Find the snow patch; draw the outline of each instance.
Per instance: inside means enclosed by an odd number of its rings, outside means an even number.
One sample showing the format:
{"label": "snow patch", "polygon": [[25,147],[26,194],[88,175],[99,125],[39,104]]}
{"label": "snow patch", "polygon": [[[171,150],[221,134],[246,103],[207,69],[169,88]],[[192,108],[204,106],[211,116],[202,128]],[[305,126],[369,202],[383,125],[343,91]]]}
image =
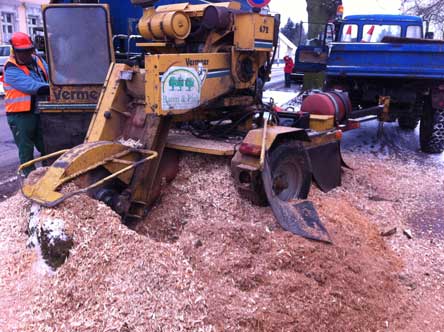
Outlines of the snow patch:
{"label": "snow patch", "polygon": [[297,98],[298,94],[298,92],[290,91],[267,90],[263,92],[263,97],[262,99],[264,103],[266,103],[270,102],[271,97],[272,98],[277,106],[281,107],[293,100]]}
{"label": "snow patch", "polygon": [[117,142],[125,146],[133,148],[142,148],[143,146],[143,145],[140,141],[140,140],[135,141],[137,140],[131,139],[131,138],[126,140],[122,138],[120,138]]}
{"label": "snow patch", "polygon": [[38,228],[40,221],[40,211],[41,207],[40,205],[36,203],[32,203],[30,211],[30,216],[28,224],[28,231],[29,237],[27,243],[27,247],[30,248],[34,248],[38,247]]}
{"label": "snow patch", "polygon": [[28,223],[28,232],[29,236],[26,247],[35,249],[38,258],[33,267],[33,271],[41,275],[49,274],[53,273],[58,266],[65,260],[69,253],[69,250],[72,245],[72,241],[65,232],[65,224],[64,220],[57,218],[52,218],[48,216],[42,216],[41,211],[41,206],[36,203],[32,203],[30,211],[30,215]]}
{"label": "snow patch", "polygon": [[47,218],[43,223],[41,229],[41,231],[45,232],[47,237],[49,240],[49,244],[51,245],[55,245],[55,241],[57,240],[66,241],[69,239],[68,238],[64,231],[65,227],[65,224],[63,220],[54,218]]}

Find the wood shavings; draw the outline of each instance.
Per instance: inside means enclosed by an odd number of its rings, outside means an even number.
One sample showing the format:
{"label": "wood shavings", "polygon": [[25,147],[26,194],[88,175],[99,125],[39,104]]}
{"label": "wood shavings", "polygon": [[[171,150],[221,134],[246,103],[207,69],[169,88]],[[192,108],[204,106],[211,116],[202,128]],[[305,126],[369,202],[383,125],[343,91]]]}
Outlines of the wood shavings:
{"label": "wood shavings", "polygon": [[[0,204],[0,256],[4,265],[0,272],[0,309],[0,326],[2,331],[204,331],[331,331],[372,331],[389,329],[407,331],[439,329],[441,302],[429,294],[443,295],[437,289],[438,281],[444,278],[441,241],[420,238],[407,241],[399,232],[388,238],[381,238],[380,231],[391,227],[403,228],[420,204],[420,197],[430,182],[439,180],[435,174],[423,169],[424,182],[415,188],[407,174],[419,174],[415,166],[360,155],[354,165],[355,171],[346,171],[342,187],[325,194],[313,187],[311,197],[335,242],[333,246],[308,241],[284,232],[277,225],[269,208],[254,206],[237,195],[230,176],[228,159],[184,154],[179,175],[173,182],[163,188],[163,193],[147,219],[132,231],[121,224],[118,216],[106,206],[85,196],[70,199],[55,209],[43,209],[43,214],[64,220],[67,232],[73,235],[74,246],[67,261],[54,276],[42,276],[33,272],[32,267],[38,257],[25,248],[27,238],[23,232],[31,205],[20,194]],[[427,317],[417,309],[424,304],[431,308]]]}

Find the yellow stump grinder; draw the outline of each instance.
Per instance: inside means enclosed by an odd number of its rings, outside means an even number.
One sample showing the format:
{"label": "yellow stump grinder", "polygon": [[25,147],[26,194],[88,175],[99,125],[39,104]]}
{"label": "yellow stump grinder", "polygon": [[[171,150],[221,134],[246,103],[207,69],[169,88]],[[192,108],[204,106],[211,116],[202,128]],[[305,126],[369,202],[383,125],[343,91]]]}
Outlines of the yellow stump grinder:
{"label": "yellow stump grinder", "polygon": [[[121,215],[124,222],[133,222],[145,217],[159,194],[162,181],[173,181],[178,169],[178,150],[230,156],[232,174],[239,193],[256,204],[270,204],[279,223],[286,229],[307,238],[329,242],[330,238],[310,202],[306,200],[313,179],[324,192],[341,184],[341,160],[339,143],[342,135],[335,115],[319,115],[323,112],[290,112],[277,110],[275,105],[262,102],[263,85],[269,78],[279,31],[279,17],[252,11],[241,11],[239,3],[233,2],[198,5],[186,3],[154,7],[153,1],[133,1],[134,5],[143,6],[143,14],[138,23],[138,30],[143,39],[138,42],[137,47],[144,50],[143,58],[131,64],[115,62],[113,57],[83,144],[51,154],[20,166],[21,170],[40,160],[58,157],[36,183],[22,185],[22,193],[31,200],[47,207],[52,207],[79,193],[86,193],[105,202]],[[47,30],[49,22],[54,32],[47,35],[47,51],[52,81],[69,82],[69,77],[58,76],[56,63],[62,63],[61,59],[55,59],[57,40],[64,40],[69,53],[69,41],[76,39],[76,30],[58,29],[57,22],[67,25],[56,13],[72,8],[81,19],[89,16],[81,11],[94,8],[107,13],[108,7],[102,4],[49,4],[44,9]],[[75,192],[62,194],[61,186],[72,180],[81,188]],[[74,72],[73,77],[93,74]]]}

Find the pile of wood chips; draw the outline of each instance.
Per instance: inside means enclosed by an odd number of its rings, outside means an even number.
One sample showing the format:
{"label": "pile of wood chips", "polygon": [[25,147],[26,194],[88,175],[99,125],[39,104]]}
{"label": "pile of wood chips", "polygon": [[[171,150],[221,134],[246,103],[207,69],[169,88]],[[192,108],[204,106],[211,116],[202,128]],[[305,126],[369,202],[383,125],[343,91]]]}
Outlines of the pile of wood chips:
{"label": "pile of wood chips", "polygon": [[[38,258],[34,252],[25,248],[27,215],[30,204],[19,194],[0,204],[0,256],[3,263],[0,272],[0,309],[0,331],[11,331],[208,331],[356,331],[409,330],[415,302],[411,300],[405,277],[405,264],[380,235],[380,230],[393,224],[392,211],[397,225],[404,216],[394,206],[388,207],[377,204],[396,203],[389,187],[378,189],[388,174],[376,172],[398,166],[369,157],[362,165],[371,162],[367,169],[344,172],[344,186],[326,195],[313,187],[312,198],[333,239],[333,245],[312,242],[282,231],[275,221],[270,208],[254,206],[238,196],[231,178],[228,159],[214,157],[184,154],[181,160],[181,170],[176,179],[164,187],[162,195],[147,219],[131,230],[121,224],[118,216],[103,204],[84,196],[71,199],[55,209],[45,209],[42,213],[64,220],[75,244],[66,263],[53,274],[40,274],[36,269]],[[389,241],[407,241],[398,234]],[[383,213],[389,209],[388,219]],[[390,175],[396,176],[396,169]]]}
{"label": "pile of wood chips", "polygon": [[[7,229],[2,229],[1,234],[12,231],[15,237],[4,239],[19,253],[7,262],[7,272],[3,269],[6,290],[13,291],[12,286],[20,287],[22,283],[28,287],[25,292],[18,291],[16,296],[20,301],[21,307],[9,314],[9,321],[3,331],[89,331],[181,331],[190,330],[211,331],[211,326],[204,320],[207,316],[207,309],[203,300],[202,287],[195,276],[195,271],[179,247],[154,241],[138,234],[121,224],[119,217],[105,205],[95,201],[86,196],[80,196],[65,203],[56,209],[45,209],[41,213],[41,219],[46,215],[64,220],[67,226],[67,233],[73,236],[75,244],[66,263],[52,275],[37,275],[35,269],[39,263],[38,258],[33,252],[25,248],[26,236],[16,236],[26,228],[26,214],[21,212],[29,205],[21,196],[15,196],[2,205],[1,210],[11,214],[14,218],[1,218],[10,225]],[[22,213],[18,219],[14,213]]]}
{"label": "pile of wood chips", "polygon": [[[444,178],[442,174],[442,156],[411,153],[381,155],[376,155],[355,151],[344,155],[346,162],[354,169],[345,173],[343,186],[335,190],[334,195],[347,200],[369,219],[383,233],[396,228],[396,233],[392,236],[385,238],[388,245],[404,262],[403,271],[398,276],[403,286],[408,292],[409,299],[412,303],[413,312],[404,331],[444,331],[444,297]],[[407,237],[405,231],[409,231],[413,236],[412,240]],[[322,201],[325,194],[319,196]]]}

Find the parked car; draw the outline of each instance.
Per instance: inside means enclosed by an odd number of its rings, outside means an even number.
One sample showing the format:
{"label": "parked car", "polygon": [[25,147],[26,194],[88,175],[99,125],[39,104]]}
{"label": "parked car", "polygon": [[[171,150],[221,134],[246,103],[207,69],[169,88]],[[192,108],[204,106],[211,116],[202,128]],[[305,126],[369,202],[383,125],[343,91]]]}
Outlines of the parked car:
{"label": "parked car", "polygon": [[[0,76],[3,76],[4,66],[6,62],[10,55],[10,45],[0,45]],[[39,50],[36,50],[36,54],[42,58],[45,59],[45,53]],[[0,82],[0,96],[4,96],[4,91],[3,84],[4,83]]]}
{"label": "parked car", "polygon": [[[5,62],[6,62],[10,55],[10,45],[0,45],[0,75],[3,75],[3,71]],[[36,54],[44,59],[45,59],[45,54],[43,51],[37,50],[36,49]]]}
{"label": "parked car", "polygon": [[[0,76],[3,76],[3,71],[4,65],[8,58],[9,58],[10,52],[10,46],[8,45],[0,45]],[[3,84],[4,83],[0,82],[0,96],[2,96],[4,95],[4,91]]]}
{"label": "parked car", "polygon": [[5,63],[9,57],[10,55],[10,46],[8,45],[0,45],[0,75],[3,75],[3,68]]}

